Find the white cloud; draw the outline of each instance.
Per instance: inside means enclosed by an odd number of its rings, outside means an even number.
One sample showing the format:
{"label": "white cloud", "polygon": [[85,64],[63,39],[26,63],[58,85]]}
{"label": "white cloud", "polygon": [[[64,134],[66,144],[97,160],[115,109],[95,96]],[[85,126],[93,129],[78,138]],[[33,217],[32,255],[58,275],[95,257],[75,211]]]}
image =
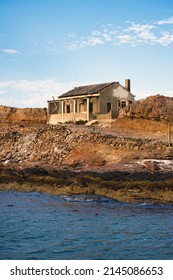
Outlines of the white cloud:
{"label": "white cloud", "polygon": [[145,24],[139,25],[141,24],[136,24],[132,22],[131,24],[133,25],[124,30],[127,31],[142,32],[145,30],[150,30],[154,28],[157,28],[153,25]]}
{"label": "white cloud", "polygon": [[172,35],[173,37],[172,31],[168,25],[169,24],[173,24],[173,17],[155,22],[142,24],[133,22],[126,22],[127,27],[119,26],[114,27],[112,24],[101,26],[99,30],[92,31],[90,36],[82,37],[77,40],[71,41],[68,45],[68,49],[73,50],[83,48],[90,46],[106,45],[107,44],[117,45],[124,44],[132,46],[132,47],[144,44],[167,46],[171,45],[173,42]]}
{"label": "white cloud", "polygon": [[143,25],[137,24],[136,24],[132,22],[130,26],[126,29],[124,29],[124,32],[129,33],[134,36],[133,39],[134,39],[136,44],[141,43],[139,44],[143,43],[147,44],[148,43],[155,43],[157,42],[157,38],[153,32],[151,30],[157,29],[156,28],[156,26],[147,24],[141,24]]}
{"label": "white cloud", "polygon": [[172,24],[173,24],[173,17],[163,20],[161,20],[156,23],[159,25]]}
{"label": "white cloud", "polygon": [[118,38],[120,43],[130,43],[134,41],[134,37],[133,37],[130,35],[119,35]]}
{"label": "white cloud", "polygon": [[103,33],[102,35],[105,40],[105,41],[110,42],[112,41],[112,37],[111,34],[107,33]]}
{"label": "white cloud", "polygon": [[105,43],[103,39],[97,36],[98,37],[94,36],[90,36],[92,37],[82,38],[80,39],[82,40],[78,40],[70,43],[69,42],[68,49],[72,50],[84,48],[89,46],[104,45]]}
{"label": "white cloud", "polygon": [[92,35],[95,36],[100,36],[101,34],[101,32],[96,30],[94,31],[92,31]]}
{"label": "white cloud", "polygon": [[4,105],[16,107],[47,107],[47,100],[51,100],[53,95],[55,99],[60,95],[76,86],[80,86],[82,84],[78,82],[72,82],[64,83],[60,82],[56,79],[52,78],[48,79],[38,80],[12,80],[4,81],[0,82],[0,105]]}
{"label": "white cloud", "polygon": [[156,37],[153,33],[148,30],[144,30],[138,34],[139,37],[144,39],[145,40],[149,40],[153,41],[156,40]]}
{"label": "white cloud", "polygon": [[51,92],[51,91],[55,93],[55,91],[57,96],[58,92],[58,89],[61,90],[65,89],[64,88],[64,84],[59,82],[55,79],[44,79],[42,80],[11,80],[0,82],[0,89],[8,89],[10,88],[17,91],[23,91],[32,93],[33,92]]}
{"label": "white cloud", "polygon": [[105,42],[98,37],[92,37],[90,38],[89,38],[87,43],[90,45],[94,46],[97,45],[103,45],[104,43]]}
{"label": "white cloud", "polygon": [[166,96],[173,97],[173,90],[167,90],[165,93]]}
{"label": "white cloud", "polygon": [[[129,35],[129,36],[133,37],[134,40],[136,45],[141,44],[159,44],[163,46],[167,46],[173,43],[173,34],[171,34],[171,30],[165,30],[161,29],[159,25],[173,22],[173,18],[170,19],[151,24],[136,24],[133,22],[129,22],[127,23],[132,25],[122,31],[124,32],[124,33]],[[132,40],[123,41],[121,40],[123,37],[126,38],[125,35],[121,35],[123,36],[119,36],[121,42],[124,43],[130,43],[131,41]]]}
{"label": "white cloud", "polygon": [[161,37],[157,39],[158,43],[159,43],[164,46],[166,46],[170,44],[171,43],[173,43],[173,34],[171,34],[168,32],[162,32],[162,36]]}
{"label": "white cloud", "polygon": [[20,54],[20,52],[14,49],[1,49],[0,52],[8,54]]}

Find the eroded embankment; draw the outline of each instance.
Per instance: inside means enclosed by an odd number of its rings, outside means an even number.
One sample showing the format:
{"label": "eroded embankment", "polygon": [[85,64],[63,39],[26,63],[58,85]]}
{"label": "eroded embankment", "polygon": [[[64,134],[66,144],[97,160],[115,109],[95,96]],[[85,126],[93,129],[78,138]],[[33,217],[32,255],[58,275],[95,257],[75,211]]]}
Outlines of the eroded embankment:
{"label": "eroded embankment", "polygon": [[120,171],[103,173],[89,172],[71,172],[67,170],[61,171],[49,170],[42,168],[28,168],[20,170],[1,167],[0,170],[0,191],[38,192],[57,196],[62,195],[85,194],[96,194],[122,201],[135,203],[148,201],[153,203],[173,203],[173,181],[171,173],[164,174],[157,172],[154,174],[147,172],[139,172],[133,173]]}

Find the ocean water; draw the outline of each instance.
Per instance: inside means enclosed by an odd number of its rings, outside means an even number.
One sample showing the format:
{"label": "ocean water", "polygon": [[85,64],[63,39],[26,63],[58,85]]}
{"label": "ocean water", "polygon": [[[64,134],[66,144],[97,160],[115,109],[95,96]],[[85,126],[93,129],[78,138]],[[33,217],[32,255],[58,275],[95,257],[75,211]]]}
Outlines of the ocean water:
{"label": "ocean water", "polygon": [[173,259],[173,205],[153,204],[137,204],[121,203],[117,201],[103,197],[94,195],[90,196],[78,195],[70,197],[64,196],[58,197],[36,193],[0,192],[0,259],[37,260],[52,259],[81,260],[122,259],[126,260],[133,259]]}

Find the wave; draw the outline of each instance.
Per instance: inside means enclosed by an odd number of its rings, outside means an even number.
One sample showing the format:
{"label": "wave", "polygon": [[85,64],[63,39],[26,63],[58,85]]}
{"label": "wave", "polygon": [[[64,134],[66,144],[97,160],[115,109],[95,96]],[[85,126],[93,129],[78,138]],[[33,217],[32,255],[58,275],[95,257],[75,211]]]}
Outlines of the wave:
{"label": "wave", "polygon": [[73,195],[69,196],[62,196],[60,197],[66,201],[70,202],[74,202],[91,203],[100,203],[98,204],[106,203],[113,204],[119,202],[116,200],[107,198],[102,196],[96,195]]}

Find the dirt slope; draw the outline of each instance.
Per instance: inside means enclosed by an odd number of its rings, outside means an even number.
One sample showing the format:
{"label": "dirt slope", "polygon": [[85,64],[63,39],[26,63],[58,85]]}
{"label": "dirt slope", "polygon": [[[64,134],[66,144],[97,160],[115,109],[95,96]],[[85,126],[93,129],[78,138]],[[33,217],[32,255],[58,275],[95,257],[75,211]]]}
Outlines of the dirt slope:
{"label": "dirt slope", "polygon": [[38,124],[36,123],[41,124],[46,123],[47,119],[47,110],[45,107],[44,109],[40,108],[17,108],[5,106],[0,105],[0,115],[1,125],[2,123],[7,124],[15,124],[13,123],[22,124]]}

